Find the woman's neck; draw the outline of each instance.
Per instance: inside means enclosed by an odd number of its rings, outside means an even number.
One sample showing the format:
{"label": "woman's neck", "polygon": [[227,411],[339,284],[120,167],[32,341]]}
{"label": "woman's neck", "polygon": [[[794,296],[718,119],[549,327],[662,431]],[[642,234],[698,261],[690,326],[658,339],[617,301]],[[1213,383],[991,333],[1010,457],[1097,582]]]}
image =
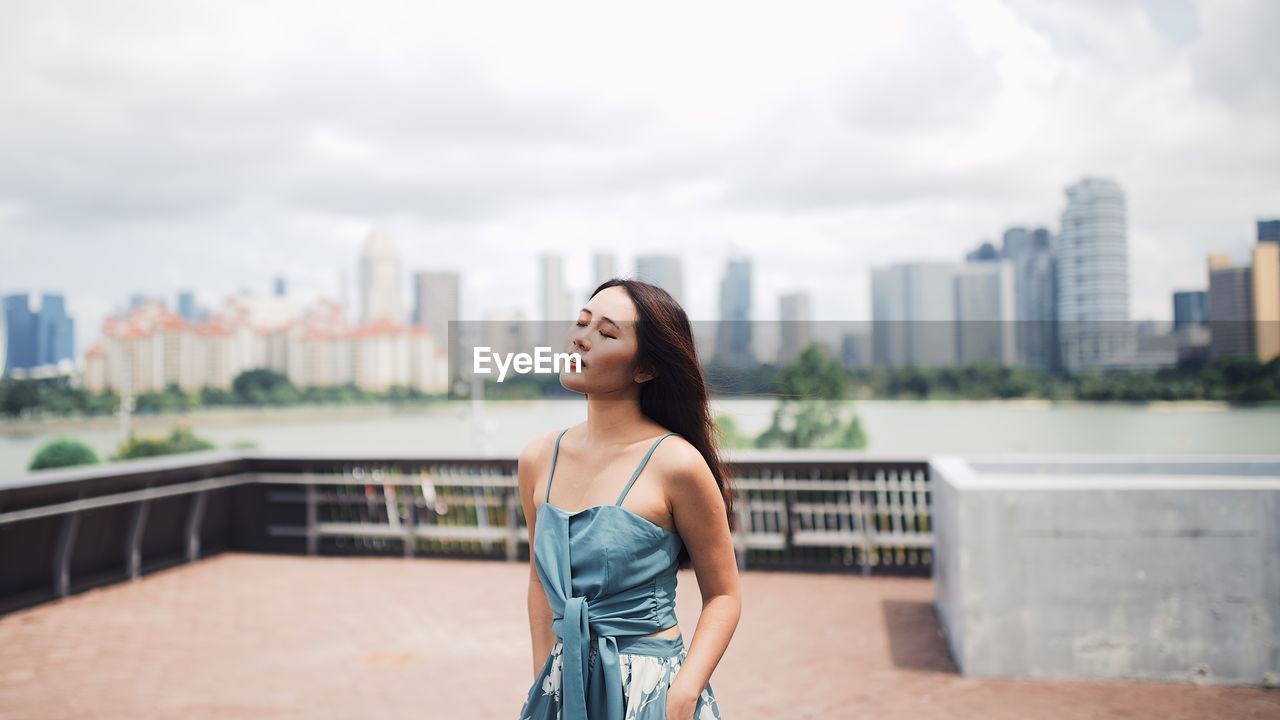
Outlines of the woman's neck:
{"label": "woman's neck", "polygon": [[633,394],[629,397],[606,397],[598,395],[588,396],[587,413],[583,441],[593,447],[627,446],[652,435],[654,422],[641,412],[637,398]]}

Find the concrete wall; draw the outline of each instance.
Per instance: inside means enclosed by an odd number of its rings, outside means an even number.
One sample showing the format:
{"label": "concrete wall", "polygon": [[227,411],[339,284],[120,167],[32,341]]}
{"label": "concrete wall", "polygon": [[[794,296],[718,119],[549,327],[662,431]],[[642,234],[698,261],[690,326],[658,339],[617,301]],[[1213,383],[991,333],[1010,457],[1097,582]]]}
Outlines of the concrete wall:
{"label": "concrete wall", "polygon": [[1180,462],[1165,456],[1150,464],[1136,458],[1026,461],[972,463],[958,457],[930,459],[936,544],[934,558],[935,604],[955,662],[965,675],[1060,679],[1136,679],[1280,686],[1280,458]]}

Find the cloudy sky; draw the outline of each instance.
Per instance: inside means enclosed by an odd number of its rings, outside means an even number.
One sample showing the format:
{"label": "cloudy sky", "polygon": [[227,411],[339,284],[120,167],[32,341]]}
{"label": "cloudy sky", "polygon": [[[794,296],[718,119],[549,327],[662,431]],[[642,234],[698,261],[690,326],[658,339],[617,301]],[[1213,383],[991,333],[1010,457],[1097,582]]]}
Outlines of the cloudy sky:
{"label": "cloudy sky", "polygon": [[263,292],[278,273],[298,295],[336,295],[341,271],[353,273],[359,248],[372,226],[386,227],[400,245],[407,270],[453,268],[464,273],[464,319],[509,305],[536,309],[539,252],[562,251],[574,289],[587,290],[589,253],[612,247],[628,272],[636,252],[675,252],[685,260],[688,311],[694,319],[712,319],[725,257],[742,252],[755,258],[755,317],[776,319],[778,293],[812,288],[818,320],[869,318],[869,268],[899,260],[952,260],[1015,223],[1057,228],[1066,186],[1087,174],[1114,178],[1127,190],[1133,316],[1169,319],[1171,290],[1205,286],[1205,254],[1225,251],[1244,261],[1256,218],[1280,216],[1280,6],[1275,0],[999,0],[806,3],[651,3],[606,9],[602,3],[246,2],[9,2],[0,33],[0,291],[63,291],[78,322],[78,352],[97,336],[102,317],[137,291],[169,297],[187,287],[209,303],[242,288]]}

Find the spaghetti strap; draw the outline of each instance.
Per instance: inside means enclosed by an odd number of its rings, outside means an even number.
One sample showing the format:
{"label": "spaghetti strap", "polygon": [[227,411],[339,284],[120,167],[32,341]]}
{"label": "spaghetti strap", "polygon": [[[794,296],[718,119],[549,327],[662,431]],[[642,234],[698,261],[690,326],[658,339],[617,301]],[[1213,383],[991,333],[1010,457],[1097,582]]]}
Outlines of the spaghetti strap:
{"label": "spaghetti strap", "polygon": [[560,440],[569,428],[565,428],[557,437],[554,447],[552,461],[550,468],[546,493],[544,498],[544,502],[549,501],[549,495],[557,458],[558,458],[558,451]]}
{"label": "spaghetti strap", "polygon": [[660,442],[668,436],[677,434],[673,432],[668,432],[658,438],[653,442],[648,451],[642,459],[624,488],[615,504],[621,505],[626,495],[645,466],[650,457]]}

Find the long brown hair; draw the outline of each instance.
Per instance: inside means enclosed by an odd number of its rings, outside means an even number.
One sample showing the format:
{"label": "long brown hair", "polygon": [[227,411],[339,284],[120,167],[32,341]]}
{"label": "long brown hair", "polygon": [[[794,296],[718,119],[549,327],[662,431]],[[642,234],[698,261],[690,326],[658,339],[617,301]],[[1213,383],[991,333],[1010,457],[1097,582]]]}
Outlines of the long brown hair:
{"label": "long brown hair", "polygon": [[[724,500],[727,521],[731,530],[737,527],[734,509],[734,493],[727,465],[719,455],[720,432],[711,414],[707,384],[698,359],[690,322],[684,309],[665,289],[643,281],[616,277],[602,282],[591,294],[591,298],[608,287],[621,286],[627,291],[637,310],[636,334],[638,347],[635,362],[638,367],[656,376],[640,385],[639,406],[644,415],[682,437],[699,451],[715,478]],[[691,560],[687,548],[682,548],[678,560],[680,568],[687,567]]]}

